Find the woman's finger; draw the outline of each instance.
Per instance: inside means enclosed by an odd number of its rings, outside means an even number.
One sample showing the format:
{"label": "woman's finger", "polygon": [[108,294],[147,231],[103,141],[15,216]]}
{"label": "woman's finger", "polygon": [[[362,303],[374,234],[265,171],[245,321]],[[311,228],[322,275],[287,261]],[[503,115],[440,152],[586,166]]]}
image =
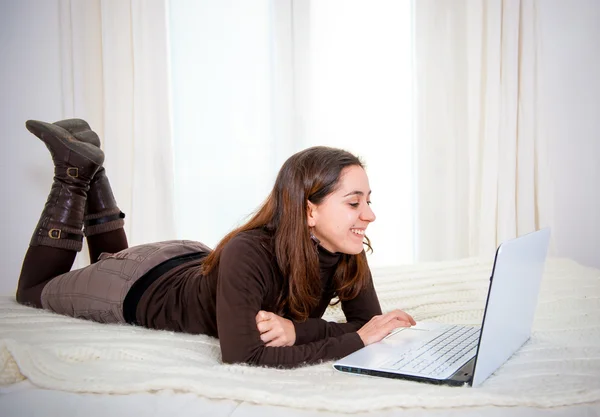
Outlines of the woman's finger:
{"label": "woman's finger", "polygon": [[260,336],[261,340],[265,343],[268,343],[274,340],[279,336],[278,332],[277,332],[273,330],[270,330],[266,332],[261,334]]}
{"label": "woman's finger", "polygon": [[407,313],[401,310],[398,310],[398,318],[406,321],[410,323],[412,324],[410,325],[415,325],[416,323],[414,319]]}
{"label": "woman's finger", "polygon": [[387,323],[385,327],[386,327],[387,331],[388,334],[399,328],[405,328],[413,326],[410,322],[402,319],[395,319]]}
{"label": "woman's finger", "polygon": [[264,311],[262,310],[257,313],[256,318],[255,318],[257,323],[270,320],[271,317],[269,312]]}
{"label": "woman's finger", "polygon": [[285,346],[285,343],[282,337],[278,337],[274,339],[267,343],[266,344],[267,347],[280,347]]}
{"label": "woman's finger", "polygon": [[396,319],[405,321],[411,324],[412,325],[416,324],[416,323],[412,317],[405,312],[401,310],[394,310],[383,316],[387,316],[384,321],[387,323],[388,321]]}
{"label": "woman's finger", "polygon": [[395,328],[402,327],[410,327],[414,324],[413,323],[407,320],[401,319],[396,319],[396,321],[392,323],[394,323]]}
{"label": "woman's finger", "polygon": [[376,321],[377,327],[387,327],[389,322],[397,319],[398,315],[397,310],[393,310],[378,317],[380,318]]}
{"label": "woman's finger", "polygon": [[417,324],[413,317],[404,311],[400,310],[399,310],[402,317],[407,321],[413,325]]}
{"label": "woman's finger", "polygon": [[257,324],[257,328],[260,334],[270,331],[273,327],[273,323],[270,321],[262,321],[258,323]]}

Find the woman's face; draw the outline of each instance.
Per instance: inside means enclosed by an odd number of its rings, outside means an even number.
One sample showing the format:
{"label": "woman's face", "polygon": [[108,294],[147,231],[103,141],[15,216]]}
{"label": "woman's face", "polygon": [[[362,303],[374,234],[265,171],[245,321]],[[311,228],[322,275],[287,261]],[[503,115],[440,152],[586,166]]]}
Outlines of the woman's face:
{"label": "woman's face", "polygon": [[307,214],[308,218],[308,224],[312,229],[314,236],[320,240],[320,244],[330,252],[338,252],[348,254],[358,254],[362,252],[365,232],[368,226],[376,217],[370,206],[370,197],[371,191],[366,173],[361,166],[350,166],[342,170],[337,190],[330,194],[318,206],[310,202]]}

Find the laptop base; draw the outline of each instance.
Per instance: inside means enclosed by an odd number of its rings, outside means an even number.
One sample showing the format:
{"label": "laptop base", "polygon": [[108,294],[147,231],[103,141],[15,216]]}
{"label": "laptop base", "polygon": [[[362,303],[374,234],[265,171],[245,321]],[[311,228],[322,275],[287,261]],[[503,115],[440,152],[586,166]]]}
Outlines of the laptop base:
{"label": "laptop base", "polygon": [[339,371],[362,375],[408,380],[439,385],[462,386],[467,385],[471,385],[472,381],[475,358],[472,358],[451,376],[446,379],[436,379],[397,373],[378,370],[366,369],[335,364],[334,368]]}

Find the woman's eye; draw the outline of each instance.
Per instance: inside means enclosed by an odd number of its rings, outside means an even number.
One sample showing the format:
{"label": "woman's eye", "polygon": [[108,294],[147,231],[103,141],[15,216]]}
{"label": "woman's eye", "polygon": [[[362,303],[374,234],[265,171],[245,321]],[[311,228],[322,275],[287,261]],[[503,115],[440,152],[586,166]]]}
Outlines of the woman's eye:
{"label": "woman's eye", "polygon": [[370,205],[373,203],[371,201],[367,201],[367,204]]}
{"label": "woman's eye", "polygon": [[355,208],[359,206],[359,203],[350,203],[350,206],[355,207]]}

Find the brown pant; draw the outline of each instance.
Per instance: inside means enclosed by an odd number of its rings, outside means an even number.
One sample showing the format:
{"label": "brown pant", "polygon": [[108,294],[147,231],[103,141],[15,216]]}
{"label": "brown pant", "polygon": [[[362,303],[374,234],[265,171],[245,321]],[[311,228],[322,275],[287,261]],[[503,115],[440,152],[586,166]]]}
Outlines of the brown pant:
{"label": "brown pant", "polygon": [[62,314],[78,318],[82,318],[104,323],[125,323],[123,312],[123,302],[127,293],[133,284],[148,271],[167,260],[179,256],[197,252],[211,251],[207,246],[199,242],[183,240],[174,240],[134,246],[113,254],[102,253],[98,262],[83,268],[65,273],[54,278],[45,285],[41,298],[43,308]]}

